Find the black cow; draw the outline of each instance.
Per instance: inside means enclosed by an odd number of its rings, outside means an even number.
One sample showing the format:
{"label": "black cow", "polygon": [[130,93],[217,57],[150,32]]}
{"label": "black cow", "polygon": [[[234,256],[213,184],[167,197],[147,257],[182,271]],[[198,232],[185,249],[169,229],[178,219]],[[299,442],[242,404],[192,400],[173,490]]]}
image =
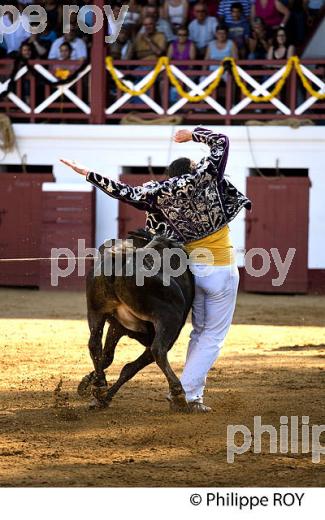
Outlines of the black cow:
{"label": "black cow", "polygon": [[[120,387],[146,366],[155,361],[167,378],[170,391],[170,408],[175,411],[189,411],[181,383],[168,362],[167,354],[175,342],[185,322],[193,301],[194,293],[193,275],[188,268],[184,273],[171,278],[170,285],[164,287],[162,275],[162,268],[153,276],[145,278],[143,286],[137,286],[135,273],[131,276],[125,274],[127,258],[135,260],[136,250],[150,248],[155,249],[162,258],[163,250],[181,246],[173,241],[160,236],[155,237],[141,230],[128,235],[133,245],[133,253],[128,258],[125,251],[130,241],[110,241],[109,248],[105,245],[100,248],[100,259],[87,277],[87,301],[88,321],[90,332],[89,349],[95,370],[83,378],[78,387],[78,393],[83,396],[89,395],[91,388],[93,396],[92,407],[106,407]],[[107,384],[104,371],[112,364],[116,346],[121,337],[126,335],[137,340],[145,347],[145,351],[135,360],[124,366],[118,379],[110,388]],[[104,262],[110,257],[113,265],[118,253],[122,259],[122,272],[118,275],[114,274],[104,275]],[[109,327],[103,349],[102,347],[103,329],[107,320]],[[172,257],[171,263],[174,269],[179,259]]]}

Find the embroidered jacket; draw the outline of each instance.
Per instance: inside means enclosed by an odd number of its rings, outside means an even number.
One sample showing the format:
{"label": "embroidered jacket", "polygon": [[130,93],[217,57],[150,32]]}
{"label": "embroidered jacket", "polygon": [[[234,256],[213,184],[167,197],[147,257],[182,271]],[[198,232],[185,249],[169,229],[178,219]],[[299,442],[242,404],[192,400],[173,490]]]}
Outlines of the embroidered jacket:
{"label": "embroidered jacket", "polygon": [[123,183],[112,180],[90,171],[86,179],[112,197],[133,205],[139,209],[147,210],[146,229],[154,234],[158,233],[185,243],[205,237],[219,230],[233,219],[244,206],[247,210],[251,208],[251,202],[241,193],[224,177],[224,173],[227,161],[229,144],[228,138],[222,134],[216,134],[209,130],[197,126],[193,132],[193,141],[207,144],[210,148],[210,154],[199,162],[193,172],[161,181],[150,181],[138,187],[131,187]]}

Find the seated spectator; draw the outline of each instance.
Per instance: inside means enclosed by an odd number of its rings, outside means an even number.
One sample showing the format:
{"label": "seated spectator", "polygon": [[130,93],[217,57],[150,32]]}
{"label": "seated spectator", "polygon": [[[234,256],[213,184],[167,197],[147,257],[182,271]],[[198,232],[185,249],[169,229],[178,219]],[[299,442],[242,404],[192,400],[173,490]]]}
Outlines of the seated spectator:
{"label": "seated spectator", "polygon": [[172,26],[175,32],[181,26],[182,26],[186,23],[188,15],[189,5],[187,0],[165,0],[162,9],[162,17],[168,21]]}
{"label": "seated spectator", "polygon": [[268,49],[267,59],[274,60],[286,60],[293,56],[295,52],[294,46],[289,44],[287,40],[287,36],[285,31],[283,28],[279,28],[276,33],[274,38],[273,45]]}
{"label": "seated spectator", "polygon": [[[177,40],[173,41],[169,46],[167,55],[172,61],[185,60],[194,60],[196,56],[196,51],[194,43],[188,39],[188,29],[186,25],[183,25],[178,28],[177,35]],[[169,97],[170,103],[175,103],[179,97],[176,88],[171,85]],[[189,66],[179,65],[176,64],[180,70],[188,70]]]}
{"label": "seated spectator", "polygon": [[[34,49],[32,45],[26,42],[22,43],[19,52],[19,57],[20,57],[24,60],[31,60],[36,58],[36,55]],[[29,75],[25,75],[22,79],[22,98],[25,103],[30,104],[30,94],[31,90],[30,79]]]}
{"label": "seated spectator", "polygon": [[[174,41],[175,37],[171,24],[165,19],[159,16],[159,11],[158,7],[149,5],[144,8],[145,17],[149,17],[154,19],[156,30],[157,31],[164,34],[167,42]],[[140,32],[144,32],[144,27],[140,28]]]}
{"label": "seated spectator", "polygon": [[252,27],[252,31],[249,40],[249,53],[248,58],[251,59],[261,60],[266,58],[268,50],[270,46],[270,36],[264,23],[262,19],[258,17],[256,17],[253,22]]}
{"label": "seated spectator", "polygon": [[213,17],[207,15],[207,7],[203,4],[197,3],[194,8],[195,19],[189,25],[189,34],[190,38],[195,44],[197,51],[197,58],[203,58],[208,44],[214,39],[216,28],[218,24],[217,19]]}
{"label": "seated spectator", "polygon": [[129,27],[132,35],[135,35],[141,25],[141,9],[139,5],[137,4],[136,0],[126,0],[128,1],[122,3],[125,4],[123,5],[128,4],[129,8],[126,14],[123,24],[124,25]]}
{"label": "seated spectator", "polygon": [[42,33],[38,34],[32,34],[28,40],[28,41],[33,47],[36,55],[40,58],[46,58],[48,54],[50,48],[52,44],[57,38],[57,33],[47,25],[45,29]]}
{"label": "seated spectator", "polygon": [[[57,78],[59,80],[65,80],[72,74],[81,66],[79,62],[75,64],[71,63],[65,63],[62,65],[55,65],[51,68],[52,72]],[[74,60],[72,57],[73,53],[73,49],[72,45],[68,42],[63,42],[59,48],[59,60],[66,61]]]}
{"label": "seated spectator", "polygon": [[[6,49],[7,55],[14,57],[19,53],[22,43],[26,41],[30,37],[31,33],[26,31],[21,22],[13,33],[9,33],[5,32],[3,35],[3,42]],[[9,27],[13,25],[16,21],[13,14],[10,12],[8,12],[2,17],[1,22],[4,26]],[[22,17],[28,22],[28,18],[25,14],[21,14]]]}
{"label": "seated spectator", "polygon": [[[173,61],[182,60],[194,60],[196,56],[196,51],[194,43],[190,40],[188,38],[189,33],[186,25],[183,25],[178,28],[177,35],[177,40],[170,43],[167,54],[169,58]],[[183,66],[179,66],[180,69],[187,69],[187,67]]]}
{"label": "seated spectator", "polygon": [[254,2],[252,5],[252,17],[255,18],[255,16],[259,17],[264,21],[265,25],[273,30],[275,30],[280,27],[285,27],[289,19],[290,15],[290,11],[283,3],[278,0],[254,0]]}
{"label": "seated spectator", "polygon": [[76,60],[83,60],[87,59],[87,47],[85,43],[81,38],[77,37],[77,30],[75,26],[64,27],[65,29],[63,36],[56,39],[53,43],[50,50],[48,58],[51,59],[60,59],[60,47],[62,43],[67,42],[71,45],[72,49],[71,59]]}
{"label": "seated spectator", "polygon": [[234,41],[238,50],[239,56],[243,60],[247,54],[248,42],[250,31],[249,23],[243,14],[243,8],[241,3],[236,2],[231,5],[231,22],[227,23],[226,25],[228,29],[229,38]]}
{"label": "seated spectator", "polygon": [[215,17],[216,15],[216,6],[218,2],[215,0],[194,0],[189,2],[190,3],[189,18],[190,21],[194,20],[195,18],[194,10],[195,6],[199,4],[204,6],[207,10],[208,17],[209,16]]}
{"label": "seated spectator", "polygon": [[123,59],[128,60],[132,58],[133,52],[133,47],[132,42],[130,38],[130,33],[131,29],[130,26],[125,26],[123,25],[120,31],[116,41],[108,46],[108,52],[110,56],[114,59],[123,60]]}
{"label": "seated spectator", "polygon": [[26,42],[25,42],[23,43],[22,43],[20,48],[19,55],[22,59],[27,60],[31,60],[37,58],[37,54],[35,52],[34,48],[30,43]]}
{"label": "seated spectator", "polygon": [[[236,45],[232,40],[228,38],[228,31],[226,26],[221,25],[217,27],[215,34],[215,39],[208,44],[205,56],[205,60],[215,60],[220,63],[224,58],[228,57],[232,57],[238,60],[238,51]],[[219,65],[210,65],[208,69],[212,71],[217,69]]]}
{"label": "seated spectator", "polygon": [[[219,20],[227,25],[231,23],[232,19],[231,8],[234,3],[238,3],[238,0],[220,0],[218,11],[217,10]],[[251,12],[251,0],[240,0],[242,7],[242,11],[244,18],[249,19]]]}
{"label": "seated spectator", "polygon": [[155,60],[159,57],[163,55],[166,51],[167,44],[165,35],[161,32],[157,31],[155,22],[154,18],[146,16],[143,21],[142,28],[138,34],[134,43],[134,56],[136,59],[151,60]]}

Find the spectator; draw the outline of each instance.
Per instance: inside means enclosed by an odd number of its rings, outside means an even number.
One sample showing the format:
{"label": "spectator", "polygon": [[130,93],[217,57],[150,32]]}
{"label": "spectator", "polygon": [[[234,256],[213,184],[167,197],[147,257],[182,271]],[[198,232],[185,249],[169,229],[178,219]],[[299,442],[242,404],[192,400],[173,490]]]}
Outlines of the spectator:
{"label": "spectator", "polygon": [[[188,29],[185,24],[178,28],[177,35],[177,40],[171,42],[168,48],[168,56],[172,61],[183,60],[194,60],[196,56],[196,51],[194,43],[188,38],[189,34]],[[188,67],[183,66],[179,66],[180,69],[187,69]]]}
{"label": "spectator", "polygon": [[[231,12],[231,8],[234,3],[238,3],[238,0],[221,0],[219,5],[218,12],[218,16],[219,20],[227,25],[231,23],[232,19]],[[250,16],[251,12],[251,0],[240,0],[242,7],[243,15],[247,20]]]}
{"label": "spectator", "polygon": [[240,58],[244,59],[247,54],[248,43],[250,31],[250,27],[248,21],[243,15],[243,7],[241,3],[236,2],[231,5],[231,22],[227,24],[228,32],[230,39],[235,42]]}
{"label": "spectator", "polygon": [[194,8],[195,19],[189,25],[189,35],[191,40],[195,43],[197,51],[197,57],[202,58],[204,57],[207,46],[214,38],[215,33],[218,23],[216,18],[207,15],[207,8],[203,5],[205,4],[197,3]]}
{"label": "spectator", "polygon": [[251,35],[249,39],[249,52],[248,59],[256,59],[258,60],[266,58],[268,50],[270,46],[269,39],[270,41],[270,36],[268,33],[262,18],[256,17],[253,22]]}
{"label": "spectator", "polygon": [[[64,80],[68,78],[72,74],[80,67],[80,63],[75,64],[71,63],[65,63],[62,65],[54,65],[51,70],[54,75],[60,80]],[[64,61],[64,62],[73,60],[72,56],[73,54],[73,49],[72,45],[68,42],[63,42],[59,48],[59,60]]]}
{"label": "spectator", "polygon": [[[24,60],[31,60],[36,58],[35,52],[33,46],[26,42],[22,43],[19,52],[19,57],[20,57]],[[25,103],[30,104],[30,96],[31,88],[30,79],[29,75],[25,75],[22,79],[22,98]]]}
{"label": "spectator", "polygon": [[50,48],[52,44],[57,38],[57,34],[48,24],[42,34],[32,34],[28,41],[33,47],[36,55],[41,58],[46,58],[48,54]]}
{"label": "spectator", "polygon": [[196,5],[200,4],[204,6],[207,10],[207,12],[208,16],[212,16],[215,17],[216,15],[216,9],[217,1],[215,0],[195,0],[191,2],[189,2],[190,4],[189,20],[191,21],[196,18],[195,17],[194,10]]}
{"label": "spectator", "polygon": [[[228,31],[226,26],[221,25],[217,27],[215,34],[215,39],[208,44],[205,56],[205,60],[215,60],[220,63],[224,58],[229,57],[238,58],[238,51],[236,45],[233,41],[228,38]],[[212,71],[217,69],[219,65],[210,65],[208,69]]]}
{"label": "spectator", "polygon": [[162,17],[168,21],[176,31],[179,27],[184,25],[186,23],[188,15],[189,5],[187,0],[165,0],[162,9]]}
{"label": "spectator", "polygon": [[[169,46],[168,51],[168,56],[172,61],[189,60],[194,60],[196,56],[196,51],[194,43],[188,39],[188,29],[186,25],[183,25],[178,28],[177,35],[177,40],[173,41]],[[169,95],[170,103],[175,103],[178,98],[178,94],[176,88],[173,86],[171,86]],[[187,70],[190,68],[184,65],[178,65],[179,70]]]}
{"label": "spectator", "polygon": [[[6,51],[8,55],[14,57],[19,53],[22,43],[26,41],[30,37],[30,33],[26,31],[21,22],[13,33],[3,33],[3,40]],[[1,22],[4,26],[9,27],[14,24],[16,20],[11,12],[8,12],[2,17]],[[24,18],[27,24],[29,18],[24,14],[19,15]]]}
{"label": "spectator", "polygon": [[81,38],[77,37],[77,30],[75,26],[70,26],[65,28],[64,35],[54,41],[51,47],[48,58],[51,59],[60,59],[60,47],[62,43],[67,42],[71,45],[72,49],[71,60],[83,60],[87,59],[87,48],[85,42]]}
{"label": "spectator", "polygon": [[37,56],[35,52],[34,48],[30,43],[26,42],[22,43],[20,48],[19,55],[22,59],[27,60],[35,59]]}
{"label": "spectator", "polygon": [[252,5],[252,15],[253,19],[256,16],[262,18],[265,25],[275,30],[279,27],[285,27],[288,21],[290,16],[290,12],[288,8],[282,3],[278,0],[254,0],[254,3]]}
{"label": "spectator", "polygon": [[140,6],[136,3],[136,0],[128,0],[127,2],[123,2],[123,4],[128,4],[129,8],[127,12],[124,20],[123,25],[128,26],[130,26],[131,33],[135,33],[136,29],[137,31],[141,24],[141,10]]}
{"label": "spectator", "polygon": [[279,28],[276,33],[273,44],[268,50],[267,59],[274,60],[286,60],[293,56],[295,52],[295,48],[287,42],[287,36],[285,31],[283,28]]}
{"label": "spectator", "polygon": [[120,31],[116,41],[108,46],[108,51],[110,56],[114,59],[123,60],[123,59],[128,60],[132,58],[133,52],[133,47],[132,42],[130,38],[130,33],[131,29],[130,26],[125,26],[123,25]]}
{"label": "spectator", "polygon": [[161,32],[157,31],[156,28],[155,19],[151,17],[146,16],[143,21],[142,30],[138,34],[135,41],[134,45],[135,59],[151,60],[155,60],[166,52],[167,45],[165,35]]}
{"label": "spectator", "polygon": [[[157,31],[164,34],[167,42],[174,41],[175,37],[173,30],[169,22],[163,18],[159,17],[159,11],[158,7],[149,5],[145,7],[145,17],[149,17],[154,19],[156,30]],[[144,27],[140,28],[140,32],[144,33]]]}

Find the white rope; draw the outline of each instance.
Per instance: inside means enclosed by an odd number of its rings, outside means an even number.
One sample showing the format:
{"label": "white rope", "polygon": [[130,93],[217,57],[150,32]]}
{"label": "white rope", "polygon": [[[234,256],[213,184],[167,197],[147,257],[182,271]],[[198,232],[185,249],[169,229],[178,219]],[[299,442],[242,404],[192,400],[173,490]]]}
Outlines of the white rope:
{"label": "white rope", "polygon": [[87,259],[92,260],[96,257],[84,257],[64,256],[59,256],[57,257],[49,257],[29,258],[8,258],[0,259],[0,262],[4,263],[9,262],[15,262],[42,261],[46,260],[50,261],[55,260],[60,260],[72,259],[70,258],[77,260],[83,260]]}

